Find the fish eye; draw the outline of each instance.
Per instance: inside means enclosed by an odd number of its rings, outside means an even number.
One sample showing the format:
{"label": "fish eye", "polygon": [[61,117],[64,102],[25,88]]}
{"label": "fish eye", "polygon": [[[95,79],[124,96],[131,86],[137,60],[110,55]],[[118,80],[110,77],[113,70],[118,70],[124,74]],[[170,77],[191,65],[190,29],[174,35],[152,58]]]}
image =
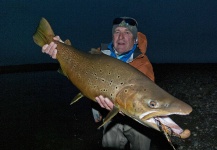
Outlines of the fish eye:
{"label": "fish eye", "polygon": [[157,107],[157,102],[153,100],[150,100],[148,104],[150,106],[148,107],[155,108]]}

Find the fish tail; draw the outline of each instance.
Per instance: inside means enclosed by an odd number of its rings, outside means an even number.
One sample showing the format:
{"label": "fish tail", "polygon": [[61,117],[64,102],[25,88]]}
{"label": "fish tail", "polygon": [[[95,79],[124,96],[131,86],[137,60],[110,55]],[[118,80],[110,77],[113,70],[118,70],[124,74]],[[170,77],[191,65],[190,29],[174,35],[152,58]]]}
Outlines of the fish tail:
{"label": "fish tail", "polygon": [[40,22],[36,30],[36,31],[33,36],[33,39],[36,44],[42,47],[43,45],[48,44],[52,41],[53,41],[53,38],[55,35],[50,25],[46,19],[44,18],[43,17],[40,21]]}

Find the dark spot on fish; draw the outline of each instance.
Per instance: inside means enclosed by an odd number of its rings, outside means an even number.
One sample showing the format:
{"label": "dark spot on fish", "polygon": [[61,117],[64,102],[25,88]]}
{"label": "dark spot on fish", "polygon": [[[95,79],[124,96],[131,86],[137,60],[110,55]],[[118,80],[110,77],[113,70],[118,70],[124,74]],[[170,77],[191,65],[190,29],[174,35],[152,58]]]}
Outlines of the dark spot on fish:
{"label": "dark spot on fish", "polygon": [[107,73],[110,75],[111,75],[111,72]]}
{"label": "dark spot on fish", "polygon": [[100,89],[101,92],[107,92],[107,89]]}
{"label": "dark spot on fish", "polygon": [[125,83],[122,82],[119,84],[123,85]]}
{"label": "dark spot on fish", "polygon": [[102,79],[102,82],[106,81],[104,80],[106,79]]}
{"label": "dark spot on fish", "polygon": [[120,75],[118,75],[117,78],[120,78]]}
{"label": "dark spot on fish", "polygon": [[129,91],[126,89],[123,91],[126,93]]}

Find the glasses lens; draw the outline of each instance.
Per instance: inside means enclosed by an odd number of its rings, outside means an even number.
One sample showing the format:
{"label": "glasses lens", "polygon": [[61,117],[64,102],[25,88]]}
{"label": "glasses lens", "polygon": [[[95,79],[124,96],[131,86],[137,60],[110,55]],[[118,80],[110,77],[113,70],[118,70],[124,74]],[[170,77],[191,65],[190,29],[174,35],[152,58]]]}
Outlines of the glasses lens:
{"label": "glasses lens", "polygon": [[138,26],[136,20],[129,18],[123,19],[125,18],[115,18],[113,21],[113,25],[115,25],[120,24],[122,21],[126,21],[124,22],[132,26]]}
{"label": "glasses lens", "polygon": [[137,26],[137,22],[133,19],[125,19],[125,22],[132,26]]}

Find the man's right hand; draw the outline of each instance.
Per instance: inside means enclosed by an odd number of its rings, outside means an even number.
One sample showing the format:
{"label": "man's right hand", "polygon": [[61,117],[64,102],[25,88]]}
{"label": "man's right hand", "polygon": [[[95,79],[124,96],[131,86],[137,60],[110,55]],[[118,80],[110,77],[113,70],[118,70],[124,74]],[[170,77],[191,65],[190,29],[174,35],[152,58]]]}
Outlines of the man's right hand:
{"label": "man's right hand", "polygon": [[[56,48],[57,46],[58,45],[53,42],[49,43],[51,44],[45,44],[42,48],[42,52],[47,54],[51,56],[49,57],[53,57],[51,58],[56,59],[57,49]],[[55,36],[53,39],[56,41],[64,42],[60,39],[60,37],[59,36]]]}

